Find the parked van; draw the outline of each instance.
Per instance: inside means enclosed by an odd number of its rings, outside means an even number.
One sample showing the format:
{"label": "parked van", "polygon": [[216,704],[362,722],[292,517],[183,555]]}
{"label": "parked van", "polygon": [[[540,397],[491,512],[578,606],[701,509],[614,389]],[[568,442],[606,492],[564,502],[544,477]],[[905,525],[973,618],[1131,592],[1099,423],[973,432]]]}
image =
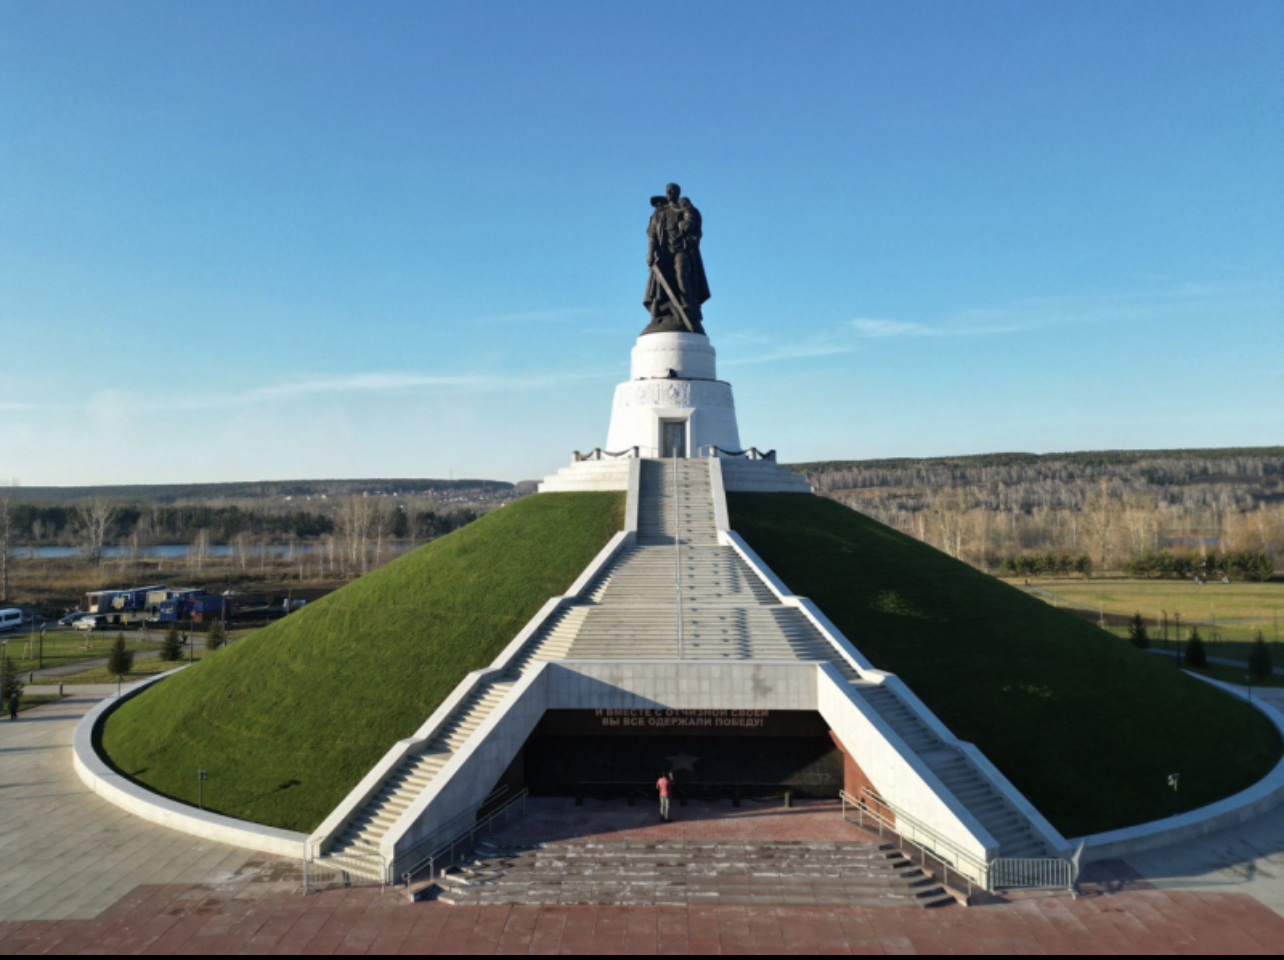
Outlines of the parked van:
{"label": "parked van", "polygon": [[24,617],[19,609],[5,609],[0,611],[0,632],[16,629],[21,626]]}

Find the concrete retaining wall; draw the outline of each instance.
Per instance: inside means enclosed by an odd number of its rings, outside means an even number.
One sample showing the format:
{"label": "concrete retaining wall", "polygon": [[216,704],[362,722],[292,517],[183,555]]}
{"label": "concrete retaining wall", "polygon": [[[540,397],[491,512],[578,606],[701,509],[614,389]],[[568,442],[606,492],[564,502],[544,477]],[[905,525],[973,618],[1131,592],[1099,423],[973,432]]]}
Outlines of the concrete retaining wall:
{"label": "concrete retaining wall", "polygon": [[105,800],[145,820],[207,840],[228,844],[288,858],[302,858],[308,838],[305,834],[269,827],[208,812],[161,796],[117,773],[98,754],[94,747],[97,730],[112,710],[151,684],[179,671],[175,670],[158,676],[127,691],[121,696],[105,699],[85,715],[77,726],[73,739],[73,761],[75,769],[82,782]]}
{"label": "concrete retaining wall", "polygon": [[[1223,800],[1176,816],[1136,826],[1074,839],[1070,842],[1076,846],[1083,844],[1083,860],[1112,859],[1195,839],[1220,830],[1239,825],[1269,812],[1284,803],[1284,758],[1266,777],[1249,788]],[[1245,699],[1269,718],[1279,732],[1284,736],[1284,713],[1259,698],[1249,697],[1239,688],[1192,673],[1196,678],[1220,688],[1230,694]]]}

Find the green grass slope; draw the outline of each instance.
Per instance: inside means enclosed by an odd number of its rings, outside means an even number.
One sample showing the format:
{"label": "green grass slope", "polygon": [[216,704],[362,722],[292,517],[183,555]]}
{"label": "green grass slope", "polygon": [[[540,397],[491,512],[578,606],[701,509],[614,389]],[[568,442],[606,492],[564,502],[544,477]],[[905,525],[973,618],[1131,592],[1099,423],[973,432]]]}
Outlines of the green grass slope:
{"label": "green grass slope", "polygon": [[119,771],[167,796],[195,804],[198,767],[207,770],[206,808],[246,820],[307,832],[315,828],[397,740],[412,735],[468,672],[487,666],[550,597],[564,592],[623,523],[622,493],[553,493],[521,499],[399,559],[141,693],[110,715],[102,731],[102,749]]}
{"label": "green grass slope", "polygon": [[797,595],[809,596],[877,667],[898,674],[958,737],[973,742],[1067,837],[1104,831],[1171,815],[1174,801],[1166,777],[1179,772],[1182,810],[1209,803],[1252,785],[1275,765],[1283,748],[1273,726],[1252,707],[1178,671],[1171,660],[1134,650],[1131,645],[831,500],[799,494],[730,494],[731,524]]}

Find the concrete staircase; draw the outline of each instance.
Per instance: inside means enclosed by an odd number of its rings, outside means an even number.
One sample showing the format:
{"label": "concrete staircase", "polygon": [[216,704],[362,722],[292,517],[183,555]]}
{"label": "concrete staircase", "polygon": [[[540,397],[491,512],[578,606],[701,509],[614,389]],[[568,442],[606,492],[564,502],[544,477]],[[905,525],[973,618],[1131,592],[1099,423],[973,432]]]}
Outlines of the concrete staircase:
{"label": "concrete staircase", "polygon": [[853,685],[866,702],[877,711],[952,793],[999,843],[1001,857],[1023,858],[1046,857],[1052,854],[1025,817],[973,765],[967,757],[951,745],[944,742],[886,685],[857,680]]}
{"label": "concrete staircase", "polygon": [[[708,461],[702,460],[647,460],[642,463],[637,541],[617,555],[573,604],[565,606],[529,641],[500,677],[478,688],[462,702],[421,753],[400,763],[332,845],[321,862],[367,876],[382,838],[487,717],[526,670],[538,662],[562,659],[591,660],[790,660],[830,662],[874,710],[878,712],[1001,844],[1003,857],[1045,856],[1047,852],[1028,822],[959,751],[943,741],[886,685],[865,681],[797,608],[785,606],[732,547],[719,545]],[[679,610],[683,624],[679,643]]]}
{"label": "concrete staircase", "polygon": [[546,844],[525,844],[496,839],[480,841],[470,862],[440,877],[436,898],[455,905],[518,904],[736,904],[842,906],[936,906],[953,902],[951,895],[896,850],[870,842],[670,841],[569,841]]}

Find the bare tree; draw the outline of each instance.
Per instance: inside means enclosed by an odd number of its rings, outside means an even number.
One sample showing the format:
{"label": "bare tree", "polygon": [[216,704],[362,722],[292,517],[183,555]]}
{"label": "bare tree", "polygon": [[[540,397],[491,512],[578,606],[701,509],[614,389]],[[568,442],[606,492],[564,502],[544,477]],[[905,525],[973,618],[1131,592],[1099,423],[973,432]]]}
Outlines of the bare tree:
{"label": "bare tree", "polygon": [[368,570],[368,539],[370,531],[372,515],[372,504],[368,497],[361,495],[352,495],[341,499],[336,515],[335,522],[336,532],[342,545],[348,572],[356,570],[363,574]]}
{"label": "bare tree", "polygon": [[0,599],[9,599],[9,569],[10,555],[14,535],[13,504],[19,483],[14,479],[10,484],[0,488]]}
{"label": "bare tree", "polygon": [[104,497],[94,497],[76,506],[75,510],[80,546],[91,566],[99,567],[103,558],[107,531],[117,516],[119,510]]}

